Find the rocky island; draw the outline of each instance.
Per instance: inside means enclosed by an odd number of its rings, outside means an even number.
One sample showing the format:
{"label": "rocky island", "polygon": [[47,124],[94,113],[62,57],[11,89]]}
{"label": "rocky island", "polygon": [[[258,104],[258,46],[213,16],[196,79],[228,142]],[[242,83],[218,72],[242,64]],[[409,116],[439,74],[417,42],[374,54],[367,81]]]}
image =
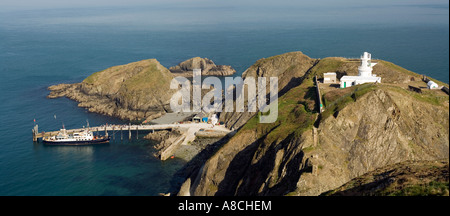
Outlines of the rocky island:
{"label": "rocky island", "polygon": [[123,65],[115,66],[95,73],[86,78],[81,83],[53,85],[48,88],[51,91],[47,98],[67,97],[80,103],[77,106],[86,108],[91,112],[97,113],[129,120],[136,120],[153,119],[161,116],[170,110],[170,99],[175,91],[170,89],[170,83],[173,77],[172,73],[155,59],[148,59]]}
{"label": "rocky island", "polygon": [[195,57],[182,62],[175,66],[170,67],[169,69],[174,75],[188,77],[193,77],[193,69],[201,69],[202,71],[201,76],[228,76],[232,75],[236,72],[231,66],[227,65],[217,65],[211,60],[207,58]]}
{"label": "rocky island", "polygon": [[[338,189],[349,182],[372,172],[389,169],[399,169],[438,160],[448,167],[449,149],[449,95],[439,89],[427,89],[422,76],[387,61],[378,60],[372,71],[383,79],[382,83],[357,85],[343,89],[332,85],[317,84],[315,77],[322,78],[324,73],[335,72],[338,78],[347,75],[357,75],[359,60],[336,57],[313,59],[300,52],[292,52],[258,60],[243,73],[241,77],[279,77],[278,120],[270,124],[258,124],[258,112],[240,112],[222,113],[219,118],[227,127],[236,131],[235,135],[222,138],[200,152],[180,173],[185,180],[175,193],[179,195],[319,195],[332,190],[341,191],[350,188]],[[79,106],[85,107],[90,111],[132,120],[153,119],[169,112],[168,103],[172,93],[169,88],[170,81],[177,72],[188,71],[195,67],[203,67],[206,72],[205,60],[189,60],[168,70],[153,59],[110,68],[93,74],[80,83],[51,86],[49,98],[65,96],[79,102]],[[318,99],[323,100],[324,112],[319,112]],[[410,90],[409,86],[422,89],[421,93]],[[441,86],[448,88],[448,84],[433,80]],[[448,175],[447,171],[447,189],[448,195]],[[171,137],[165,134],[160,137]],[[316,89],[320,89],[319,97]]]}

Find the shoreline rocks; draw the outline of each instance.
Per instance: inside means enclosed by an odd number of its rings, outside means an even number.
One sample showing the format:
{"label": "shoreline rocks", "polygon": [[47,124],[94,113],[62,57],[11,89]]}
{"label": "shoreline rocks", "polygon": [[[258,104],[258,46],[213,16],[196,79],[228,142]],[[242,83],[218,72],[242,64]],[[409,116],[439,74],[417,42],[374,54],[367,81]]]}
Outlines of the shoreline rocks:
{"label": "shoreline rocks", "polygon": [[[176,148],[173,152],[174,157],[180,158],[188,162],[208,146],[228,135],[227,133],[221,132],[210,132],[206,131],[206,132],[198,134],[196,132],[196,137],[193,141],[186,145],[181,145]],[[147,134],[144,138],[158,142],[153,148],[157,151],[152,155],[157,158],[161,158],[161,154],[167,149],[179,138],[183,136],[183,132],[178,130],[169,131],[167,130],[163,130],[161,131],[156,131],[152,133]]]}
{"label": "shoreline rocks", "polygon": [[165,130],[161,130],[163,131],[156,131],[153,133],[148,134],[143,138],[156,141],[159,144],[154,145],[154,147],[156,151],[153,155],[157,158],[160,158],[162,153],[170,146],[182,135],[180,131],[176,130],[171,131]]}

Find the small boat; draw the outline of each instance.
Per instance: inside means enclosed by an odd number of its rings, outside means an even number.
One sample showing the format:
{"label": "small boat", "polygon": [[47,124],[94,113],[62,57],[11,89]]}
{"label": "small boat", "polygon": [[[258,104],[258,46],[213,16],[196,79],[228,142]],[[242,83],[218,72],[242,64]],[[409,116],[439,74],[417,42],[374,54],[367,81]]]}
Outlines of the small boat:
{"label": "small boat", "polygon": [[68,134],[66,130],[65,128],[61,129],[57,135],[49,137],[45,137],[42,139],[44,144],[51,145],[85,145],[100,144],[109,143],[110,139],[108,136],[94,136],[92,131],[88,129],[84,129],[83,131],[79,132],[75,132],[72,134]]}

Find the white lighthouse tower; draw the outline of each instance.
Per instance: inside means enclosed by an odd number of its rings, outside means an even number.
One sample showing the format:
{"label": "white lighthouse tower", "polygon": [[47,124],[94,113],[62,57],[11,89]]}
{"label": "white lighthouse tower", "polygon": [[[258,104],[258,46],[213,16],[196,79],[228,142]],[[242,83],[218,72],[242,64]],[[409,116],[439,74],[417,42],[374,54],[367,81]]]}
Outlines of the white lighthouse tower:
{"label": "white lighthouse tower", "polygon": [[381,83],[381,77],[377,77],[376,75],[372,74],[373,68],[377,63],[372,63],[371,60],[371,54],[365,51],[361,57],[361,64],[358,68],[358,76],[345,76],[341,77],[340,82],[340,88],[345,88],[365,83]]}
{"label": "white lighthouse tower", "polygon": [[365,51],[361,57],[361,64],[358,68],[358,76],[365,77],[372,77],[372,73],[373,67],[378,63],[372,63],[371,60],[371,54]]}

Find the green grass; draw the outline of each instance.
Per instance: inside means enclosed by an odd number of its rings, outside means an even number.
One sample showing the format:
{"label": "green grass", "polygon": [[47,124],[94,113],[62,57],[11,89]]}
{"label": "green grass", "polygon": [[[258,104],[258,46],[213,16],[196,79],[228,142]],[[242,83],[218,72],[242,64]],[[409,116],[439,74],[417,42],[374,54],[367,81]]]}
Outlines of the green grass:
{"label": "green grass", "polygon": [[90,84],[94,84],[98,78],[99,76],[104,70],[98,72],[96,72],[92,74],[83,80],[83,82]]}
{"label": "green grass", "polygon": [[442,106],[444,102],[449,101],[449,96],[447,95],[440,94],[442,95],[440,95],[433,91],[441,91],[439,90],[425,90],[420,93],[415,92],[404,89],[400,87],[394,86],[386,86],[383,88],[387,88],[396,92],[406,95],[408,95],[420,101],[431,104],[431,105]]}
{"label": "green grass", "polygon": [[313,151],[315,148],[312,146],[308,147],[306,147],[301,150],[306,153]]}
{"label": "green grass", "polygon": [[[422,75],[411,71],[404,68],[393,63],[386,61],[382,60],[378,60],[379,63],[382,64],[388,68],[405,74],[406,75],[414,77],[418,80],[420,80],[422,79]],[[444,86],[449,87],[449,84],[443,82],[427,76],[429,79],[435,82],[440,86]]]}
{"label": "green grass", "polygon": [[259,111],[257,114],[257,115],[254,116],[249,120],[247,122],[242,128],[244,130],[248,130],[255,129],[259,123],[259,116],[261,115]]}
{"label": "green grass", "polygon": [[163,74],[158,70],[156,64],[152,64],[141,72],[128,79],[124,82],[124,84],[128,90],[143,90],[152,89],[148,87],[151,85],[156,86],[157,86],[170,83],[170,80],[163,76]]}
{"label": "green grass", "polygon": [[294,88],[278,99],[278,117],[276,122],[267,124],[268,123],[259,123],[260,112],[254,116],[243,126],[241,131],[252,130],[256,130],[259,137],[266,135],[265,142],[270,143],[285,139],[288,135],[293,134],[296,136],[300,136],[305,131],[311,128],[314,122],[317,111],[313,107],[308,106],[315,103],[314,93],[310,91],[313,86],[313,81],[307,78],[301,85]]}
{"label": "green grass", "polygon": [[383,192],[383,195],[394,196],[448,196],[449,192],[449,182],[439,182],[433,181],[426,184],[420,184],[408,186],[401,189],[400,190],[388,191]]}
{"label": "green grass", "polygon": [[353,89],[350,92],[331,102],[326,100],[326,104],[325,111],[321,113],[319,117],[319,121],[316,123],[318,124],[327,118],[332,115],[335,115],[350,103],[354,102],[359,98],[366,94],[367,93],[376,89],[376,85],[369,83],[350,87]]}
{"label": "green grass", "polygon": [[215,193],[217,190],[218,192],[218,186],[212,183],[211,182],[208,186],[209,191]]}
{"label": "green grass", "polygon": [[327,58],[321,59],[317,65],[311,70],[312,73],[310,74],[314,74],[318,76],[318,78],[323,78],[323,73],[330,72],[335,72],[344,62],[340,59],[330,57],[332,58]]}
{"label": "green grass", "polygon": [[382,60],[377,60],[378,63],[383,65],[393,70],[401,72],[407,75],[408,75],[416,77],[420,77],[420,75],[411,71],[408,70],[391,62],[386,61]]}

